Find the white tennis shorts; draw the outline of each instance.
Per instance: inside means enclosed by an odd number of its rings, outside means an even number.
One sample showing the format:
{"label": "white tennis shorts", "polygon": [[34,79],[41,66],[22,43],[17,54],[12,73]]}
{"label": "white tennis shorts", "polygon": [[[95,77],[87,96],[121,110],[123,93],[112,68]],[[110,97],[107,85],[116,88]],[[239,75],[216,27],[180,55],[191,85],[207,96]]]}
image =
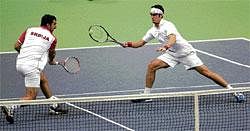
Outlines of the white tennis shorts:
{"label": "white tennis shorts", "polygon": [[186,70],[193,69],[191,68],[203,65],[203,63],[199,57],[197,55],[195,51],[192,52],[185,56],[181,57],[176,57],[172,55],[171,55],[167,52],[163,54],[156,58],[159,59],[163,61],[169,65],[171,67],[173,67],[177,65],[178,64],[182,64],[184,65]]}
{"label": "white tennis shorts", "polygon": [[25,87],[34,87],[39,88],[40,86],[40,70],[37,68],[32,66],[22,65],[16,65],[16,67],[17,71],[23,75],[24,77],[25,83]]}

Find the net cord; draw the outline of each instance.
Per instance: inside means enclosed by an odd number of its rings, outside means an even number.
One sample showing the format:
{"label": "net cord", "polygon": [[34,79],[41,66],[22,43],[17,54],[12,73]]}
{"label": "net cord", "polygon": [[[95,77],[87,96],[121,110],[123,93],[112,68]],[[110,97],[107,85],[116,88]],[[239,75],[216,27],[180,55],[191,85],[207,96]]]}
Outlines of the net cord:
{"label": "net cord", "polygon": [[76,102],[90,102],[107,101],[126,100],[140,99],[155,98],[162,98],[173,97],[192,96],[196,95],[200,96],[204,95],[221,94],[239,92],[243,92],[250,91],[250,87],[238,87],[240,88],[226,89],[221,89],[207,90],[193,91],[177,92],[161,93],[141,94],[123,95],[103,96],[94,96],[88,97],[68,98],[63,98],[52,100],[45,99],[29,100],[13,100],[9,101],[7,100],[1,101],[0,99],[0,106],[7,105],[26,105],[45,104],[57,103]]}

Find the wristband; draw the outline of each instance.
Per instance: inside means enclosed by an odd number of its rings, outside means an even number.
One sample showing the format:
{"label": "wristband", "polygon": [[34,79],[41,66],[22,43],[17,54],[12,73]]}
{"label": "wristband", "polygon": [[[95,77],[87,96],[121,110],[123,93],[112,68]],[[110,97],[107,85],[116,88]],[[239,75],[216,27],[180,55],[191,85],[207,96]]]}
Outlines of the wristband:
{"label": "wristband", "polygon": [[127,42],[127,46],[130,47],[132,47],[132,42]]}
{"label": "wristband", "polygon": [[165,49],[169,49],[171,47],[169,45],[165,45],[164,47]]}

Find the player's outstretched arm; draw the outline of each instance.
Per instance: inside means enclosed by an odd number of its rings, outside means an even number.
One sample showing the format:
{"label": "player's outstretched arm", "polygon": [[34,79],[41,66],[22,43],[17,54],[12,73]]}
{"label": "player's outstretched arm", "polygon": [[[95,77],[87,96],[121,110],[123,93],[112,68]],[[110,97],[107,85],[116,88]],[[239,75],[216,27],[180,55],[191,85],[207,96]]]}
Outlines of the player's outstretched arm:
{"label": "player's outstretched arm", "polygon": [[140,40],[136,42],[127,42],[123,43],[123,47],[124,47],[127,48],[125,47],[138,48],[144,46],[146,43],[144,40]]}

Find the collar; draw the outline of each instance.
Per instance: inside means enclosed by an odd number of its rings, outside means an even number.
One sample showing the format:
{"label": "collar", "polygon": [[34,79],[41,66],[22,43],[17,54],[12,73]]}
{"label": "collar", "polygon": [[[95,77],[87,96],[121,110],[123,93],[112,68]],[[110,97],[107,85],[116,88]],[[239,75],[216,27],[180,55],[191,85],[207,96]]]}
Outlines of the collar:
{"label": "collar", "polygon": [[41,26],[41,28],[45,29],[51,32],[51,33],[53,32],[49,30],[47,26]]}

